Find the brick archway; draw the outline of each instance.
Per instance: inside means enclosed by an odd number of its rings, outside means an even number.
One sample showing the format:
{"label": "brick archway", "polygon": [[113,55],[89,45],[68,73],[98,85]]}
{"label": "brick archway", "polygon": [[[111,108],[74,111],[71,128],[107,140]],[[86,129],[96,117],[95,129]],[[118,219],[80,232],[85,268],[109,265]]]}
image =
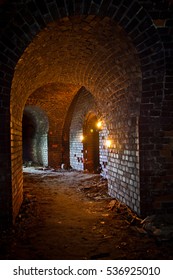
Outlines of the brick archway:
{"label": "brick archway", "polygon": [[[76,60],[76,56],[73,52],[74,64],[72,77],[68,67],[63,69],[61,77],[57,82],[64,83],[67,77],[66,72],[73,78],[69,80],[76,88],[76,92],[81,86],[85,86],[97,99],[99,110],[104,101],[106,106],[102,113],[106,115],[110,128],[122,127],[121,123],[125,123],[127,119],[120,114],[126,109],[130,118],[126,133],[131,144],[139,145],[139,156],[140,162],[135,164],[140,166],[140,193],[141,199],[140,204],[141,214],[146,214],[162,208],[162,203],[158,194],[161,184],[166,186],[165,197],[166,204],[166,194],[171,192],[168,182],[172,166],[165,154],[171,151],[171,144],[167,143],[168,147],[164,146],[172,130],[171,123],[171,115],[167,118],[166,113],[169,100],[169,78],[167,82],[167,87],[164,92],[165,73],[169,74],[169,71],[165,72],[169,67],[165,65],[166,50],[169,46],[164,45],[162,38],[156,27],[159,23],[155,21],[152,3],[150,9],[150,17],[147,13],[141,1],[79,1],[74,4],[70,1],[52,1],[52,3],[35,1],[30,1],[26,4],[16,1],[14,6],[4,4],[5,11],[10,15],[11,21],[6,23],[5,18],[3,29],[1,33],[1,42],[0,47],[2,55],[2,64],[3,78],[1,82],[2,99],[1,104],[3,120],[1,124],[1,133],[3,137],[1,145],[6,142],[6,149],[1,151],[1,162],[2,173],[7,174],[6,177],[2,176],[1,181],[2,186],[6,181],[6,189],[1,191],[2,217],[7,216],[7,220],[14,220],[22,200],[20,193],[21,185],[19,183],[17,206],[13,205],[13,200],[11,196],[11,189],[16,188],[14,181],[12,182],[11,172],[17,165],[15,159],[18,148],[10,145],[10,118],[12,139],[21,135],[21,118],[24,106],[29,96],[38,88],[44,86],[40,81],[45,79],[44,71],[40,71],[41,67],[45,70],[42,64],[42,57],[37,56],[37,62],[33,61],[35,71],[28,81],[27,86],[16,78],[19,72],[23,73],[24,66],[22,62],[24,57],[29,57],[29,53],[33,50],[38,51],[36,42],[41,42],[43,32],[51,34],[54,22],[58,21],[58,27],[63,37],[63,48],[69,51],[68,36],[68,29],[72,30],[80,35],[81,17],[85,18],[82,27],[86,34],[95,27],[99,26],[98,33],[100,42],[106,38],[111,38],[110,31],[114,29],[120,44],[120,48],[118,53],[118,41],[112,45],[112,41],[105,41],[106,56],[101,50],[92,58],[91,54],[96,46],[93,41],[93,49],[85,47],[85,52],[81,54],[80,59]],[[117,125],[105,112],[119,106],[120,110],[116,110],[112,113],[123,120]],[[117,140],[125,141],[126,135],[119,135]],[[22,182],[21,176],[18,172],[15,182]],[[54,77],[47,74],[48,82],[54,82]],[[15,98],[20,95],[21,99],[20,104],[16,104]],[[119,149],[123,151],[124,147],[116,146],[115,150]],[[34,81],[35,88],[31,86],[30,81]],[[115,53],[112,52],[112,46],[116,47]],[[138,139],[132,134],[139,133]],[[164,125],[166,119],[170,127]],[[82,61],[87,61],[86,65],[82,65]],[[134,128],[130,136],[130,127]],[[114,69],[114,76],[109,69]],[[101,72],[94,79],[96,72]],[[112,86],[114,90],[117,94],[113,94]],[[139,131],[134,132],[137,126]],[[126,51],[127,56],[122,57]],[[99,64],[96,58],[100,58]],[[104,69],[101,60],[105,64]],[[11,152],[13,160],[11,164]],[[88,56],[93,59],[87,60]],[[28,67],[32,67],[32,62]],[[76,73],[74,69],[79,69]],[[121,157],[125,155],[121,152]],[[47,37],[49,42],[51,38]],[[104,97],[107,97],[106,103]],[[116,77],[115,81],[112,76]]]}

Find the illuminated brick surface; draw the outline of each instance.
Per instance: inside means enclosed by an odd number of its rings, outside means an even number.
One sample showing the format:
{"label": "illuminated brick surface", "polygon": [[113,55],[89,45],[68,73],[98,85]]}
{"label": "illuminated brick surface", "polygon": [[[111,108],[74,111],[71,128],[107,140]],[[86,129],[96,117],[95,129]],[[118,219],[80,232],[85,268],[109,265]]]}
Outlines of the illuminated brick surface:
{"label": "illuminated brick surface", "polygon": [[[112,0],[94,1],[45,1],[4,1],[0,5],[0,16],[1,20],[0,31],[0,59],[1,65],[0,74],[0,208],[1,224],[8,224],[14,221],[22,202],[22,188],[23,184],[22,173],[22,120],[25,106],[35,106],[44,112],[48,119],[49,126],[48,137],[48,165],[58,167],[63,161],[70,164],[70,155],[75,153],[76,146],[69,142],[70,138],[78,133],[87,110],[94,110],[96,115],[104,120],[107,130],[102,132],[108,134],[113,143],[108,152],[103,149],[104,144],[100,143],[101,149],[100,160],[102,164],[108,159],[106,169],[108,176],[109,193],[128,205],[135,211],[143,216],[156,212],[173,212],[173,206],[173,140],[173,95],[172,32],[173,23],[172,19],[173,9],[170,1],[125,1]],[[94,108],[91,101],[85,95],[94,99]],[[78,115],[80,119],[77,127],[75,123]]]}

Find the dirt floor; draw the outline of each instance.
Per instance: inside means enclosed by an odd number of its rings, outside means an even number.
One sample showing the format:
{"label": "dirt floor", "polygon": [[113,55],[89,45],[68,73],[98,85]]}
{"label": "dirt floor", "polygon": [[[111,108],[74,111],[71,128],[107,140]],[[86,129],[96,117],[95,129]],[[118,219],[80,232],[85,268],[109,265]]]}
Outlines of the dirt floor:
{"label": "dirt floor", "polygon": [[123,260],[138,259],[173,259],[173,241],[168,239],[164,240],[158,238],[144,229],[140,219],[129,209],[107,195],[107,181],[98,175],[94,174],[85,174],[81,172],[69,171],[42,170],[39,168],[28,167],[24,169],[24,201],[21,210],[14,227],[8,231],[1,232],[0,247],[0,259],[50,259],[73,260],[111,259],[119,259]]}

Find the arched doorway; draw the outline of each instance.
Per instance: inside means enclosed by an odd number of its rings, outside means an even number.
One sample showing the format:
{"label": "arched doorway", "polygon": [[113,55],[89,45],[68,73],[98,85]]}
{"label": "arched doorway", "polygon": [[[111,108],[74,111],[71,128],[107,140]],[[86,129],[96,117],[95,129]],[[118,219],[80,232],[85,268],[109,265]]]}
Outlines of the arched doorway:
{"label": "arched doorway", "polygon": [[90,172],[98,173],[99,171],[99,132],[97,128],[97,118],[95,114],[91,113],[87,116],[87,117],[85,121],[83,129],[84,133],[84,139],[83,143],[84,151],[83,149],[84,157],[84,170],[88,170]]}
{"label": "arched doorway", "polygon": [[48,119],[44,111],[38,107],[34,106],[29,106],[29,105],[25,107],[23,115],[22,125],[22,129],[23,151],[23,161],[24,163],[28,163],[28,162],[45,166],[49,165],[48,164],[48,132],[49,126]]}
{"label": "arched doorway", "polygon": [[[71,13],[69,6],[63,9],[61,3],[56,5],[48,19],[47,9],[38,9],[38,13],[45,21],[41,21],[29,9],[26,3],[21,6],[19,11],[15,13],[16,19],[12,17],[5,32],[6,36],[2,37],[3,55],[8,53],[9,59],[4,58],[4,74],[7,78],[2,82],[3,93],[1,133],[2,148],[1,152],[2,186],[6,183],[1,195],[4,213],[13,210],[13,218],[18,213],[19,205],[16,195],[21,197],[22,183],[22,175],[21,164],[22,160],[21,145],[21,120],[24,106],[28,97],[36,90],[46,83],[54,82],[61,83],[73,82],[78,87],[84,86],[91,91],[105,110],[110,132],[117,144],[112,148],[110,172],[113,176],[109,180],[109,184],[112,194],[125,203],[128,196],[128,205],[138,213],[148,212],[156,192],[160,192],[160,180],[167,180],[167,176],[162,175],[160,166],[166,170],[166,159],[157,151],[153,150],[154,143],[150,145],[146,142],[146,134],[155,142],[156,136],[163,130],[162,124],[165,119],[159,119],[160,114],[158,106],[162,106],[160,95],[162,91],[163,72],[165,68],[163,47],[154,24],[144,9],[138,1],[126,3],[123,11],[131,17],[120,16],[122,2],[120,0],[115,6],[113,2],[106,4],[103,0],[97,6],[102,16],[92,10],[89,4],[79,1],[79,5],[76,5],[72,14],[78,15],[80,10],[81,14],[88,15],[80,18],[68,17]],[[41,31],[49,21],[60,18],[61,20],[51,24],[45,30]],[[139,123],[139,134],[130,128],[137,127]],[[52,149],[58,148],[59,143],[52,143]],[[65,98],[73,100],[68,93],[61,103],[64,104]],[[27,21],[28,32],[22,28]],[[9,201],[9,192],[12,200],[5,205],[3,201]],[[156,183],[157,190],[150,191]],[[20,43],[18,33],[23,39]],[[14,68],[15,69],[13,80],[11,82]],[[153,162],[151,154],[156,158]],[[13,45],[18,41],[17,48]],[[169,172],[173,166],[169,165]],[[143,81],[143,94],[141,87]],[[153,80],[153,72],[156,77]],[[118,132],[118,138],[114,132]],[[24,19],[19,21],[18,17]],[[153,124],[151,129],[149,123]],[[27,16],[31,17],[30,22]],[[121,26],[125,32],[121,31]],[[143,31],[145,36],[141,36]],[[152,61],[151,65],[147,62]]]}

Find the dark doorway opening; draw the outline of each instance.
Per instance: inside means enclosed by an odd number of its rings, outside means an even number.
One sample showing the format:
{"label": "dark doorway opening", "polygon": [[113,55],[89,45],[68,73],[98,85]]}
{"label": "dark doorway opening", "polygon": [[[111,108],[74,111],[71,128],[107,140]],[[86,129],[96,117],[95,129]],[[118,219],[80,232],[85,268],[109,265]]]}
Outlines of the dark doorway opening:
{"label": "dark doorway opening", "polygon": [[22,130],[23,152],[23,163],[27,163],[29,162],[40,165],[47,166],[48,164],[48,119],[45,113],[39,108],[35,106],[26,106],[23,115],[22,126]]}
{"label": "dark doorway opening", "polygon": [[99,159],[99,132],[97,128],[97,117],[92,113],[90,113],[87,117],[85,122],[84,125],[83,132],[84,130],[84,146],[83,144],[84,149],[83,154],[84,152],[84,170],[86,170],[92,173],[100,173],[100,167],[99,169],[100,164]]}

